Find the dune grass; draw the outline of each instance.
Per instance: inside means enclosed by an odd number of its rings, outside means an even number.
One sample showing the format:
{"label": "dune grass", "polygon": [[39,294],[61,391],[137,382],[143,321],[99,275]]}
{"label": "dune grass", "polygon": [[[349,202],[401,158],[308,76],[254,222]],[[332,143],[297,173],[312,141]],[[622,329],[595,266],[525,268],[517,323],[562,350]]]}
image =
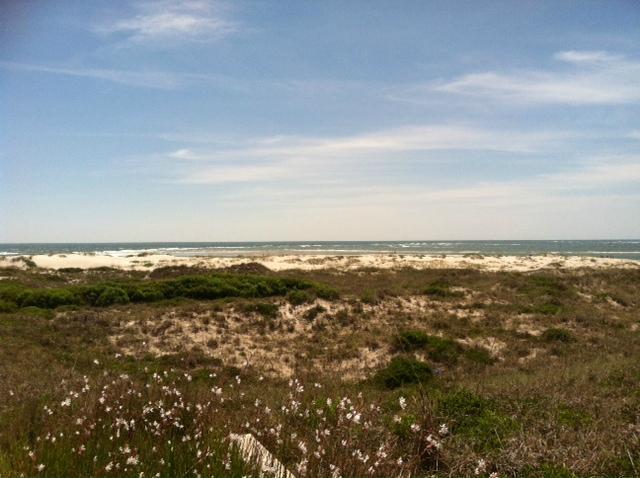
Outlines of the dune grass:
{"label": "dune grass", "polygon": [[[229,433],[251,433],[299,477],[347,476],[426,476],[577,477],[636,477],[640,460],[640,302],[640,274],[636,271],[560,271],[530,274],[465,271],[322,271],[255,274],[182,270],[146,275],[120,271],[2,271],[3,307],[0,311],[0,477],[156,476],[259,476],[256,462],[240,457],[228,439]],[[268,366],[251,353],[278,346],[271,356],[289,355],[292,375],[266,373]],[[177,338],[217,333],[211,347],[171,347]],[[426,286],[444,282],[456,295],[425,295]],[[350,369],[369,357],[381,358],[360,374],[350,374]],[[551,303],[560,307],[552,314],[536,306]],[[161,355],[149,349],[152,340],[155,348],[167,344]]]}

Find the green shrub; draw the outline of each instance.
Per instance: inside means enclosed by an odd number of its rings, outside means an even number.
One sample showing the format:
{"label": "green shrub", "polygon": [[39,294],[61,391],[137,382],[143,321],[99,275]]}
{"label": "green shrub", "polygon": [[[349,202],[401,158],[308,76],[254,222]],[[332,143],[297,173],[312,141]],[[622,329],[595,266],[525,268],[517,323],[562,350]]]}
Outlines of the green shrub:
{"label": "green shrub", "polygon": [[488,350],[482,347],[472,347],[464,350],[464,356],[470,361],[478,364],[485,365],[489,365],[493,364],[496,360],[488,351]]}
{"label": "green shrub", "polygon": [[4,312],[6,313],[15,311],[17,309],[17,305],[13,302],[6,301],[4,300],[0,300],[0,313]]}
{"label": "green shrub", "polygon": [[452,291],[450,285],[444,282],[440,281],[436,281],[431,284],[425,288],[424,293],[429,296],[433,298],[443,299],[450,298],[462,297],[463,293],[459,291]]}
{"label": "green shrub", "polygon": [[308,321],[313,321],[320,314],[326,312],[326,308],[318,304],[318,305],[314,306],[309,309],[303,314],[303,318]]}
{"label": "green shrub", "polygon": [[126,288],[129,290],[127,292],[129,296],[131,302],[155,302],[163,300],[166,298],[164,292],[158,287],[153,287],[153,285],[148,286],[148,287],[143,284],[139,286],[134,288]]}
{"label": "green shrub", "polygon": [[399,356],[393,358],[386,367],[378,371],[374,377],[375,381],[384,387],[390,389],[412,384],[423,383],[431,379],[433,375],[431,368],[425,363],[417,360],[409,356]]}
{"label": "green shrub", "polygon": [[426,347],[429,358],[437,362],[455,363],[461,348],[457,343],[450,339],[433,336],[429,336],[429,340]]}
{"label": "green shrub", "polygon": [[248,312],[253,312],[257,313],[263,317],[272,319],[277,317],[279,310],[279,308],[277,304],[266,302],[256,303],[248,304],[244,306],[244,310]]}
{"label": "green shrub", "polygon": [[104,306],[116,303],[138,302],[153,302],[183,298],[196,299],[216,299],[230,297],[255,298],[286,295],[291,292],[291,300],[304,303],[313,300],[313,293],[324,298],[334,298],[338,296],[335,290],[323,285],[296,279],[234,274],[211,274],[198,276],[184,276],[173,279],[154,281],[120,282],[109,282],[86,286],[72,286],[64,288],[32,288],[12,282],[0,283],[0,300],[16,307],[34,306],[44,308],[54,308],[65,305],[81,305]]}
{"label": "green shrub", "polygon": [[125,304],[129,302],[129,297],[127,293],[121,288],[108,286],[101,292],[96,301],[94,305],[101,306],[108,306],[116,304]]}
{"label": "green shrub", "polygon": [[429,335],[421,331],[413,330],[401,331],[395,338],[394,343],[394,348],[403,351],[413,351],[425,347],[429,341]]}
{"label": "green shrub", "polygon": [[313,301],[313,297],[305,291],[301,290],[293,290],[287,294],[287,299],[289,303],[296,306],[311,302]]}
{"label": "green shrub", "polygon": [[55,308],[62,305],[78,304],[79,300],[72,291],[65,289],[34,289],[23,292],[18,298],[19,306],[26,307],[32,306],[42,308]]}
{"label": "green shrub", "polygon": [[395,339],[394,348],[397,350],[407,352],[418,350],[425,350],[428,354],[430,359],[439,362],[444,362],[455,363],[461,348],[457,343],[450,339],[429,335],[421,331],[410,330],[401,332]]}
{"label": "green shrub", "polygon": [[560,342],[567,343],[573,341],[574,339],[572,335],[568,330],[559,328],[549,328],[544,331],[541,336],[542,340],[549,342]]}
{"label": "green shrub", "polygon": [[314,284],[313,287],[318,298],[332,301],[333,300],[337,300],[340,296],[338,291],[326,285],[322,284]]}

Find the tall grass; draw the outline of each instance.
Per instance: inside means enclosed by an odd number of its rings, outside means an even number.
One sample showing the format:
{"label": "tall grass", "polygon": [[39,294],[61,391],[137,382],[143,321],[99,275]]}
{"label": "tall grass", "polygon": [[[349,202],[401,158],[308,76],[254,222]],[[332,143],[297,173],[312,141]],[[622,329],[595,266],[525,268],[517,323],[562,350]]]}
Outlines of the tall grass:
{"label": "tall grass", "polygon": [[260,476],[256,464],[239,454],[229,439],[230,433],[250,433],[297,476],[372,477],[411,476],[441,469],[441,447],[447,433],[447,426],[438,426],[418,403],[401,398],[393,420],[387,412],[388,404],[365,398],[363,394],[334,396],[318,383],[304,384],[295,378],[282,386],[282,396],[259,398],[239,378],[200,373],[197,378],[183,372],[165,371],[134,378],[105,371],[99,379],[84,379],[62,384],[48,399],[16,402],[0,415],[0,477],[30,476],[79,478],[93,476],[153,476],[157,477],[204,476],[211,477]]}

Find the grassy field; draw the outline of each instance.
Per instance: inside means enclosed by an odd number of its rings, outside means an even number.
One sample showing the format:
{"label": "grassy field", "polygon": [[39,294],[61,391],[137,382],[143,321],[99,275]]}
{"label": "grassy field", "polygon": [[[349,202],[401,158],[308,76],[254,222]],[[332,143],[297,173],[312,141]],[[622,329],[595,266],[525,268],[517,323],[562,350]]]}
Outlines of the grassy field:
{"label": "grassy field", "polygon": [[640,270],[555,270],[527,273],[462,270],[390,270],[270,272],[257,264],[219,271],[167,267],[148,273],[108,269],[51,271],[2,269],[0,284],[0,477],[98,477],[259,476],[257,464],[243,458],[229,439],[229,433],[251,433],[298,477],[492,476],[509,477],[640,477]]}

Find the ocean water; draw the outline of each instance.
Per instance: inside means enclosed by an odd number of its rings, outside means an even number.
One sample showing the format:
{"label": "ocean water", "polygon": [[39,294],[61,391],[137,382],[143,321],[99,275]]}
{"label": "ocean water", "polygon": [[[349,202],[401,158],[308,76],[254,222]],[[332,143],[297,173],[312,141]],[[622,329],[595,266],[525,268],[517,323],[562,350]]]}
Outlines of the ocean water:
{"label": "ocean water", "polygon": [[180,257],[199,256],[231,256],[282,253],[342,255],[368,253],[391,253],[457,254],[510,255],[557,254],[629,259],[640,260],[640,239],[633,240],[546,240],[528,241],[508,240],[496,241],[313,241],[291,242],[175,242],[123,243],[62,243],[0,244],[0,255],[27,255],[77,252],[107,254],[115,256],[124,256],[145,253],[162,253]]}

